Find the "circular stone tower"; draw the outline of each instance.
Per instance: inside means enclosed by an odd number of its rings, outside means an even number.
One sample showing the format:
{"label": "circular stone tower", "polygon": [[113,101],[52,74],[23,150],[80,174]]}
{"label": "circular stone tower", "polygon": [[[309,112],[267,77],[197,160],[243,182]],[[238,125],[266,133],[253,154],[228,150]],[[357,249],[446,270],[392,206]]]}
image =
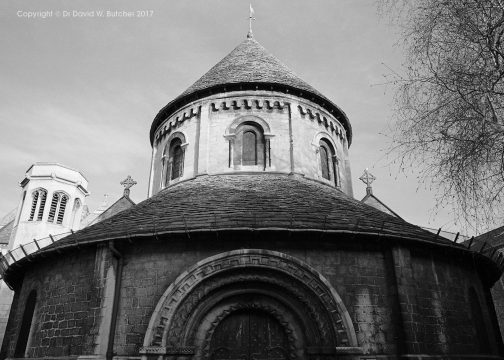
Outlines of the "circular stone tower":
{"label": "circular stone tower", "polygon": [[351,126],[345,113],[323,95],[300,79],[250,36],[187,90],[161,110],[154,120],[150,132],[153,154],[149,194],[152,195],[180,181],[202,175],[258,173],[295,174],[325,183],[352,197],[352,190],[348,151],[352,136]]}
{"label": "circular stone tower", "polygon": [[502,271],[494,259],[428,232],[353,199],[348,151],[353,136],[349,120],[340,108],[296,76],[250,36],[192,86],[162,109],[151,124],[150,139],[153,149],[149,188],[149,199],[106,220],[71,235],[14,264],[3,261],[3,277],[16,293],[2,349],[2,357],[45,357],[109,359],[247,359],[296,360],[307,359],[501,359],[502,345],[489,290]]}

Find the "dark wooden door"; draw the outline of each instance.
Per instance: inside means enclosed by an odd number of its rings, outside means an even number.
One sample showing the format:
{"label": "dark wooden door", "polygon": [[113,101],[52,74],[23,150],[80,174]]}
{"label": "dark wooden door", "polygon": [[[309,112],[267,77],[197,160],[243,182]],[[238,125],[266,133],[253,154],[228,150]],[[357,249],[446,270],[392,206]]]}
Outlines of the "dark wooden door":
{"label": "dark wooden door", "polygon": [[210,354],[210,359],[215,360],[288,360],[288,340],[284,330],[278,321],[269,314],[257,311],[243,311],[232,314],[224,319],[217,327],[211,339]]}

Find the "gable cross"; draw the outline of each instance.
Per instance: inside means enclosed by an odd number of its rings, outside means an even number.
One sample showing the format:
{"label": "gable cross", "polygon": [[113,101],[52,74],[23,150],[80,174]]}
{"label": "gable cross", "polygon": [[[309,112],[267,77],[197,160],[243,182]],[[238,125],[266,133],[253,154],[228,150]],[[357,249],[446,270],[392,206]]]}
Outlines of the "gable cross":
{"label": "gable cross", "polygon": [[367,194],[372,194],[372,189],[371,185],[376,178],[376,177],[369,172],[367,168],[366,168],[363,174],[359,179],[367,185],[366,190]]}
{"label": "gable cross", "polygon": [[138,183],[134,180],[132,178],[129,174],[126,179],[120,182],[120,184],[124,186],[124,194],[122,194],[126,197],[129,197],[131,187],[137,184]]}

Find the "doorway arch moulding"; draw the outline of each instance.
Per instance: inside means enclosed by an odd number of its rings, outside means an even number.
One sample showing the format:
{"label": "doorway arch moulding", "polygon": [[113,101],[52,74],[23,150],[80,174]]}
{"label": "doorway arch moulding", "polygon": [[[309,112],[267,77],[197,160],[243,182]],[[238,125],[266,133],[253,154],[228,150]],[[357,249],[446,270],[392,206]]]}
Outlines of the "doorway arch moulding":
{"label": "doorway arch moulding", "polygon": [[[242,249],[218,254],[200,261],[179,276],[167,289],[158,301],[150,320],[140,352],[143,360],[157,356],[166,358],[184,356],[188,359],[203,359],[207,357],[209,337],[207,330],[214,329],[218,323],[233,311],[244,307],[255,308],[269,313],[285,324],[288,333],[296,329],[305,329],[306,333],[289,335],[294,343],[291,347],[292,358],[320,353],[345,354],[362,354],[349,313],[335,289],[318,271],[295,257],[280,252],[258,249]],[[245,306],[241,300],[244,296],[252,298]]]}

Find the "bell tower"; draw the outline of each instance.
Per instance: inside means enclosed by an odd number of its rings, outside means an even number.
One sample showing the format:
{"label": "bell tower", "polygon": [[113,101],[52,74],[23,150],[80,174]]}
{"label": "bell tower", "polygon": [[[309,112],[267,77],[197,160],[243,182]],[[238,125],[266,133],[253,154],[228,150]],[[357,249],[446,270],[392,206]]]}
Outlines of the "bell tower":
{"label": "bell tower", "polygon": [[20,183],[22,194],[8,248],[13,249],[37,239],[49,236],[49,234],[58,234],[79,229],[81,217],[85,199],[89,194],[87,190],[88,182],[84,176],[78,171],[56,163],[43,163],[39,162],[32,165],[26,172],[25,177]]}

